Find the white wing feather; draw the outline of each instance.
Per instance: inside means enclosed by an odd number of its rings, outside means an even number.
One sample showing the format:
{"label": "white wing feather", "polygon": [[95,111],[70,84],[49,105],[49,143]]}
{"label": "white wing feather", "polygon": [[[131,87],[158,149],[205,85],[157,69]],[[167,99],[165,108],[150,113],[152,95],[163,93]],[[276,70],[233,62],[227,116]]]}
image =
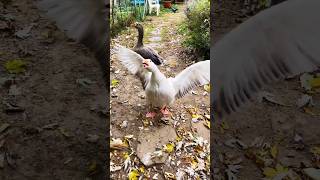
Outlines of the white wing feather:
{"label": "white wing feather", "polygon": [[205,60],[207,61],[202,61],[194,64],[188,67],[178,74],[175,78],[171,78],[173,86],[176,91],[175,98],[180,98],[187,94],[190,90],[197,86],[202,86],[200,85],[208,84],[210,81],[210,60]]}
{"label": "white wing feather", "polygon": [[144,58],[135,52],[129,49],[117,44],[113,50],[117,55],[117,56],[121,63],[122,64],[133,74],[138,76],[140,79],[143,85],[143,89],[149,81],[151,76],[151,72],[149,72],[143,68],[143,66],[142,62],[144,59]]}

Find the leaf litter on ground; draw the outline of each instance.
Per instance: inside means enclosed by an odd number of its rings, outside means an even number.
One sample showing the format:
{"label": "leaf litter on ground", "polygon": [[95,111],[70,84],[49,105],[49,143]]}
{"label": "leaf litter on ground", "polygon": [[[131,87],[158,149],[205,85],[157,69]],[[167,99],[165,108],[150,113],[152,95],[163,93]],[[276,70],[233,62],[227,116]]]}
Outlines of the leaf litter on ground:
{"label": "leaf litter on ground", "polygon": [[4,66],[5,66],[5,68],[9,73],[16,74],[22,73],[26,71],[26,62],[20,59],[13,59],[15,60],[10,60],[6,62]]}

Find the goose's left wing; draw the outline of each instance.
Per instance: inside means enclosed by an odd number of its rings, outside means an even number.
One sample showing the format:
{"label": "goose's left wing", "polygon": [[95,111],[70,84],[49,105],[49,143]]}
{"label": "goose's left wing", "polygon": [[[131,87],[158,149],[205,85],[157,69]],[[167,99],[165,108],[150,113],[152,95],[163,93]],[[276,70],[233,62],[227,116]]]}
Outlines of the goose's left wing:
{"label": "goose's left wing", "polygon": [[187,93],[195,87],[210,83],[210,60],[206,60],[194,64],[188,67],[181,72],[174,78],[171,79],[174,87],[176,91],[175,98],[180,98],[187,94]]}

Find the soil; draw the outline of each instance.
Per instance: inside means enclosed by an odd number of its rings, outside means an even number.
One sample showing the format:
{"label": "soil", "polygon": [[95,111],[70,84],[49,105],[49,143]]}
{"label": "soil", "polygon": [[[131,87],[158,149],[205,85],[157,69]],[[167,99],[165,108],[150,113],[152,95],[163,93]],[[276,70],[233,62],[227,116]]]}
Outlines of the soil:
{"label": "soil", "polygon": [[[1,83],[0,92],[1,107],[0,116],[0,179],[103,179],[105,175],[106,163],[106,139],[107,134],[105,110],[107,95],[106,88],[103,84],[102,74],[98,62],[87,48],[67,38],[64,33],[58,30],[52,21],[48,20],[36,7],[34,1],[28,0],[19,1],[0,1],[0,78],[6,83]],[[19,59],[26,63],[25,72],[17,74],[10,74],[5,67],[7,61]],[[20,31],[19,38],[15,32],[32,25],[31,31]]]}
{"label": "soil", "polygon": [[[145,95],[140,82],[138,78],[128,72],[128,71],[119,61],[116,56],[112,56],[111,61],[111,80],[117,80],[118,84],[112,88],[111,95],[111,138],[122,138],[128,135],[133,135],[134,138],[130,140],[130,146],[131,150],[120,151],[111,149],[111,161],[121,167],[125,160],[122,154],[127,152],[129,155],[132,151],[134,153],[130,158],[133,163],[129,168],[144,168],[148,171],[151,178],[157,173],[159,179],[164,179],[166,172],[171,173],[176,176],[178,171],[182,169],[184,165],[172,165],[171,160],[169,163],[165,162],[147,167],[143,165],[137,155],[155,151],[154,146],[162,146],[167,139],[174,139],[177,137],[172,137],[174,133],[161,133],[164,132],[172,132],[172,127],[177,132],[182,129],[186,132],[191,132],[197,128],[198,132],[202,132],[201,136],[205,138],[209,141],[209,129],[202,124],[203,120],[196,124],[191,121],[192,117],[188,110],[197,108],[196,113],[202,116],[209,114],[209,93],[205,91],[203,87],[199,87],[184,97],[176,101],[170,108],[173,117],[168,120],[169,122],[165,123],[158,118],[154,120],[147,119],[145,115],[147,111]],[[183,36],[178,33],[179,24],[184,20],[185,16],[183,11],[186,6],[180,5],[177,13],[161,13],[161,16],[149,16],[147,20],[142,23],[145,29],[144,44],[156,49],[162,57],[166,60],[164,65],[159,67],[161,72],[168,76],[173,77],[194,62],[195,58],[189,54],[187,49],[182,46]],[[133,28],[129,28],[120,35],[112,40],[111,48],[115,42],[128,48],[133,48],[137,40],[137,30]],[[112,173],[112,179],[125,179],[131,170],[126,171],[123,167],[121,169]],[[186,158],[183,152],[181,155],[171,154],[174,163],[181,161]],[[128,123],[126,127],[121,126],[125,120]],[[195,154],[195,152],[189,154]]]}
{"label": "soil", "polygon": [[[214,124],[212,129],[214,134],[212,147],[214,147],[214,179],[227,179],[231,177],[238,179],[260,179],[265,177],[272,179],[270,168],[277,176],[282,172],[289,172],[298,179],[308,179],[302,170],[307,167],[314,168],[319,168],[319,153],[313,150],[319,148],[320,138],[320,133],[319,129],[320,123],[320,119],[319,115],[320,109],[319,103],[320,97],[318,92],[311,94],[315,106],[305,109],[299,109],[296,105],[297,100],[306,93],[300,84],[299,76],[268,85],[262,90],[272,93],[275,100],[290,106],[285,106],[267,101],[259,101],[255,99],[237,112]],[[242,7],[239,1],[221,1],[221,4],[214,4],[216,8],[214,15],[214,44],[233,28],[237,26],[241,17]]]}

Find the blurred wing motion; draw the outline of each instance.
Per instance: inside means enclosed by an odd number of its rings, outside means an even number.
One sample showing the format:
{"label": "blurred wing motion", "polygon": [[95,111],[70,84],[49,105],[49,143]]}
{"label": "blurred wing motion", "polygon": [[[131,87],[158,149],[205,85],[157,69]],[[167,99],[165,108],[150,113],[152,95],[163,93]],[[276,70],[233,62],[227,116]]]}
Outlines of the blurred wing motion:
{"label": "blurred wing motion", "polygon": [[220,118],[223,114],[233,112],[244,103],[248,100],[264,85],[289,76],[316,70],[320,63],[320,0],[289,0],[259,13],[240,25],[229,33],[220,41],[211,48],[211,59],[213,63],[212,75],[213,79],[213,92],[212,103],[214,112],[217,112]]}
{"label": "blurred wing motion", "polygon": [[202,61],[194,64],[188,67],[181,72],[174,78],[171,79],[175,90],[176,90],[176,96],[175,94],[176,99],[179,98],[183,97],[185,95],[191,90],[197,86],[199,86],[207,84],[210,82],[210,60],[205,60],[207,61]]}
{"label": "blurred wing motion", "polygon": [[140,80],[142,84],[144,89],[149,81],[150,81],[151,73],[144,69],[143,66],[142,62],[144,59],[143,57],[132,50],[131,50],[120,45],[116,45],[113,50],[114,54],[115,52],[117,56],[121,63],[133,74],[137,76]]}
{"label": "blurred wing motion", "polygon": [[106,73],[107,65],[106,60],[109,55],[107,44],[108,21],[107,20],[109,8],[107,3],[103,0],[43,0],[39,2],[39,8],[43,10],[47,11],[47,15],[53,20],[56,21],[58,27],[62,30],[66,31],[66,33],[69,37],[82,43],[88,47],[95,52],[98,59],[102,67],[103,72]]}

